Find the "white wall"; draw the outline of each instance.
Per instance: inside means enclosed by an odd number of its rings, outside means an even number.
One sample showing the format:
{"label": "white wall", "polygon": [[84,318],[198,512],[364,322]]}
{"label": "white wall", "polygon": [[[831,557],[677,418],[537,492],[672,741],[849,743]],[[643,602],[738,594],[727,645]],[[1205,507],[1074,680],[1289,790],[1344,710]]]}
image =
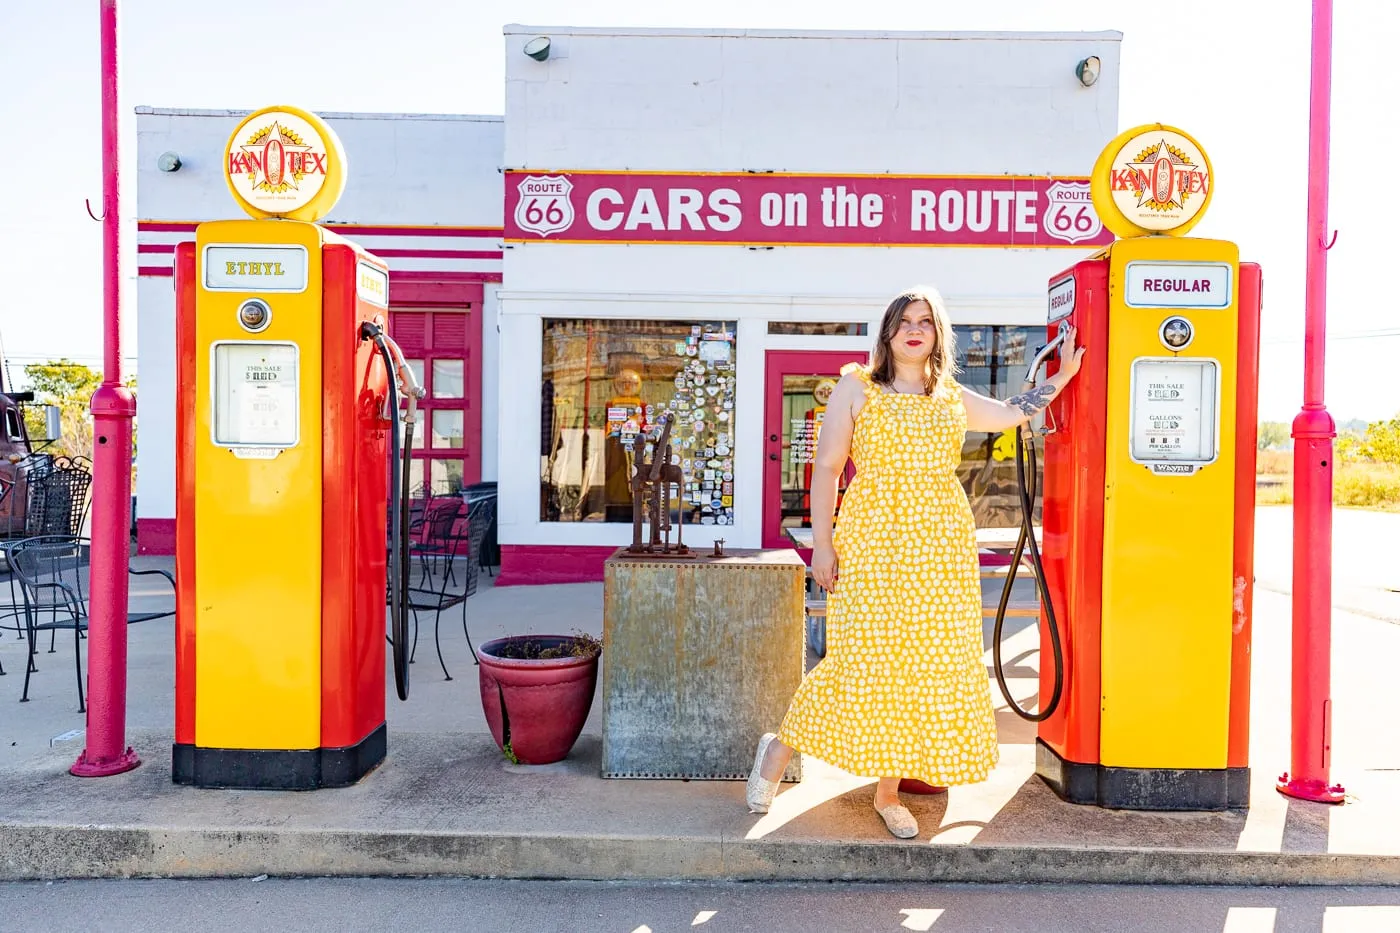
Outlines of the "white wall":
{"label": "white wall", "polygon": [[[1088,176],[1099,151],[1117,133],[1119,34],[792,33],[721,30],[616,30],[510,26],[505,29],[506,101],[505,165],[508,169],[859,174]],[[781,246],[757,251],[743,246],[576,244],[545,241],[507,244],[501,300],[501,353],[528,365],[501,370],[502,423],[533,423],[539,412],[540,321],[544,316],[737,319],[736,526],[695,528],[698,543],[722,535],[732,546],[757,547],[761,537],[762,383],[765,350],[781,348],[838,349],[846,345],[821,338],[768,337],[767,320],[877,321],[890,295],[913,283],[933,284],[944,294],[956,323],[1043,323],[1047,279],[1089,252],[1082,249],[992,249]],[[541,524],[538,519],[538,445],[533,431],[502,439],[500,535],[504,543],[610,544],[629,537],[619,526]],[[1074,76],[1075,64],[1090,54],[1102,58],[1102,77],[1087,89]],[[551,38],[551,56],[539,63],[522,54],[524,42],[541,35]]]}
{"label": "white wall", "polygon": [[[345,192],[326,223],[500,228],[502,220],[503,190],[499,170],[504,130],[501,116],[321,114],[337,133],[345,149],[349,168]],[[242,216],[222,179],[221,160],[226,140],[246,112],[137,109],[137,210],[141,221],[199,221]],[[139,395],[138,518],[174,517],[174,464],[175,380],[173,279],[149,272],[140,277],[137,292]],[[484,475],[494,476],[496,366],[494,356],[495,285],[487,282],[483,324],[487,340],[482,362],[485,393],[483,407]],[[500,250],[500,234],[490,229],[447,237],[355,236],[364,248]],[[500,273],[500,259],[448,259],[389,257],[390,271],[427,270]],[[149,251],[194,238],[192,232],[138,232],[139,268],[169,270],[170,253]],[[178,152],[183,165],[177,172],[163,173],[155,165],[165,151]]]}
{"label": "white wall", "polygon": [[[503,199],[499,167],[505,130],[501,116],[474,116],[322,113],[321,117],[336,131],[346,152],[348,175],[345,190],[334,211],[321,223],[373,223],[407,225],[500,225]],[[179,110],[144,108],[137,109],[138,209],[141,219],[200,220],[243,217],[222,179],[221,160],[228,137],[248,111]],[[168,150],[178,152],[183,164],[179,171],[165,174],[156,168],[157,156]]]}

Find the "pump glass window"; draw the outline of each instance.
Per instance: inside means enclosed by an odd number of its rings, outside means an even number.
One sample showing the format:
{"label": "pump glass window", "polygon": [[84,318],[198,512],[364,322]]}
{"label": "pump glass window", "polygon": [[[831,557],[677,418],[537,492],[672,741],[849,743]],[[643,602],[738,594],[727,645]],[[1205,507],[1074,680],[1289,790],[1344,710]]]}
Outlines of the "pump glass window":
{"label": "pump glass window", "polygon": [[662,415],[673,413],[672,448],[684,476],[679,503],[673,497],[671,507],[684,510],[685,524],[730,525],[734,521],[736,322],[548,319],[543,322],[541,430],[541,520],[551,522],[632,522],[630,479],[636,461],[650,456],[650,448],[661,432]]}
{"label": "pump glass window", "polygon": [[292,447],[298,443],[299,415],[298,359],[296,345],[258,341],[254,342],[219,342],[212,346],[214,384],[213,443],[227,447]]}
{"label": "pump glass window", "polygon": [[[1034,327],[971,325],[955,327],[960,383],[970,390],[999,399],[1010,398],[1021,390],[1029,364],[1037,348],[1046,342],[1046,329],[1043,325]],[[967,433],[958,472],[979,527],[1014,527],[1020,524],[1020,503],[1016,480],[1015,455],[1016,433],[1014,429],[1001,434]],[[1044,440],[1037,432],[1036,523],[1040,521]]]}

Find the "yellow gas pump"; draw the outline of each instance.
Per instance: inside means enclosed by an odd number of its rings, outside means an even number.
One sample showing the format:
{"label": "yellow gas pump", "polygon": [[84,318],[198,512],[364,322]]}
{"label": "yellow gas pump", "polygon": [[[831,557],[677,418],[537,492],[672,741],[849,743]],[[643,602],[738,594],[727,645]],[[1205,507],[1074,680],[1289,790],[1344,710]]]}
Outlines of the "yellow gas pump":
{"label": "yellow gas pump", "polygon": [[[400,699],[407,697],[405,464],[420,390],[388,334],[389,273],[385,262],[313,222],[330,211],[345,186],[346,159],[334,132],[312,113],[284,106],[257,111],[238,124],[223,155],[226,178],[236,201],[255,219],[201,223],[194,243],[180,246],[176,262],[178,368],[176,714],[173,780],[201,786],[301,789],[354,783],[386,755],[384,668],[386,580],[392,611],[394,666]],[[408,411],[400,416],[399,392],[408,396]]]}

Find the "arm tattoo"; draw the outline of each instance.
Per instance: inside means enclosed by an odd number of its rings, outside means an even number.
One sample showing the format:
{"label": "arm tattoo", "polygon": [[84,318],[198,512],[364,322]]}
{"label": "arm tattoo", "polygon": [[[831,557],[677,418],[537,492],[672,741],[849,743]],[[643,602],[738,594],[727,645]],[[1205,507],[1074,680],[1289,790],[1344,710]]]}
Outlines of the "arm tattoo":
{"label": "arm tattoo", "polygon": [[1056,392],[1055,387],[1050,385],[1041,385],[1007,400],[1006,405],[1019,408],[1026,417],[1032,417],[1048,405]]}

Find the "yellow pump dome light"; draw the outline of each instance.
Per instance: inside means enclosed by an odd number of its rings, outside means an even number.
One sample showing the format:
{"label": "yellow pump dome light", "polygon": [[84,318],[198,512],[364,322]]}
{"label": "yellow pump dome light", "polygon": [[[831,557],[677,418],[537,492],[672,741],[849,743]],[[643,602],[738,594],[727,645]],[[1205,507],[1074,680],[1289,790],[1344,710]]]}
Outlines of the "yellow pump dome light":
{"label": "yellow pump dome light", "polygon": [[256,219],[273,217],[313,222],[329,214],[344,191],[347,167],[344,150],[335,132],[315,114],[293,106],[281,105],[260,109],[244,119],[232,133],[225,148],[223,170],[228,187],[241,208]]}
{"label": "yellow pump dome light", "polygon": [[1213,173],[1208,156],[1196,140],[1182,130],[1162,124],[1147,124],[1125,131],[1108,144],[1097,159],[1091,178],[1091,196],[1100,220],[1120,239],[1151,235],[1183,236],[1202,219],[1213,195]]}

